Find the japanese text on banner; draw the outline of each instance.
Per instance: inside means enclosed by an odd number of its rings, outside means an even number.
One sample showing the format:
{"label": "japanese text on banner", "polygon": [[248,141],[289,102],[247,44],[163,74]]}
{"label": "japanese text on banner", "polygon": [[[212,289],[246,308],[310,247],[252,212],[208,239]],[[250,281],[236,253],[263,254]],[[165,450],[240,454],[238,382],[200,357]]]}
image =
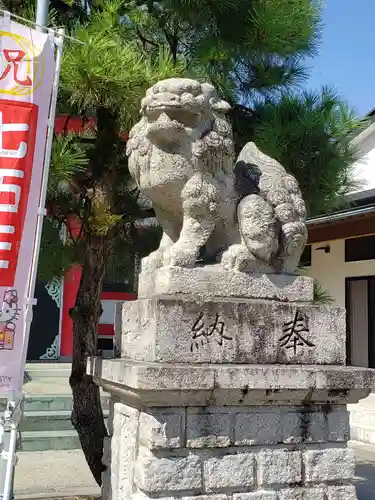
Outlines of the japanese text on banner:
{"label": "japanese text on banner", "polygon": [[30,293],[29,287],[36,237],[38,214],[42,184],[46,136],[53,79],[55,71],[54,50],[54,40],[50,35],[11,21],[5,17],[0,19],[0,98],[0,393],[21,388],[25,357],[25,350],[28,340],[25,314],[27,298]]}

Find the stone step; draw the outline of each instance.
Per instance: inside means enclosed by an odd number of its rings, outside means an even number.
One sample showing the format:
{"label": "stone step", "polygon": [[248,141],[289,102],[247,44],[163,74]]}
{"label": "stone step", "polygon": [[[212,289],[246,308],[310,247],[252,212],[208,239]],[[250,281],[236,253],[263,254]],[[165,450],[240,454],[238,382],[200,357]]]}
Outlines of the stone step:
{"label": "stone step", "polygon": [[354,405],[348,405],[348,409],[352,412],[353,411],[357,411],[367,410],[374,411],[375,409],[375,394],[370,394],[368,397],[362,400],[358,403]]}
{"label": "stone step", "polygon": [[35,451],[58,450],[71,450],[80,448],[80,442],[76,431],[72,430],[62,430],[58,431],[26,431],[21,433],[22,451]]}
{"label": "stone step", "polygon": [[375,427],[367,427],[360,425],[352,424],[350,428],[350,430],[351,440],[364,443],[371,444],[375,445]]}
{"label": "stone step", "polygon": [[362,423],[366,422],[365,427],[375,427],[375,408],[369,409],[371,408],[358,408],[358,410],[352,410],[350,413],[350,420],[353,424],[357,424],[358,422]]}
{"label": "stone step", "polygon": [[350,419],[351,439],[354,440],[370,444],[375,444],[375,395],[371,394],[370,396],[362,400],[357,405],[349,405],[350,415]]}
{"label": "stone step", "polygon": [[356,412],[351,412],[350,417],[350,421],[351,425],[356,426],[358,426],[366,428],[374,428],[375,430],[375,410],[373,409],[372,411],[368,410],[367,411],[363,410]]}
{"label": "stone step", "polygon": [[24,412],[23,420],[20,425],[21,433],[33,431],[57,431],[74,430],[71,420],[71,410],[61,410],[59,411],[28,411]]}
{"label": "stone step", "polygon": [[[28,451],[62,450],[77,449],[81,448],[78,436],[71,422],[71,414],[73,401],[71,394],[43,395],[32,394],[25,396],[24,405],[24,417],[20,427],[21,432],[22,450]],[[108,416],[108,395],[102,393],[102,405],[105,418]]]}
{"label": "stone step", "polygon": [[24,412],[37,411],[49,411],[53,412],[56,411],[71,410],[73,402],[71,395],[40,395],[26,395],[24,401]]}
{"label": "stone step", "polygon": [[63,377],[67,379],[69,378],[71,371],[71,363],[27,363],[25,367],[27,374],[31,376],[32,380],[38,379],[43,379],[47,377]]}
{"label": "stone step", "polygon": [[[71,394],[61,395],[26,395],[24,402],[24,412],[33,412],[48,411],[52,412],[68,410],[72,410],[73,401]],[[103,410],[107,410],[109,398],[107,394],[102,394],[101,398]]]}
{"label": "stone step", "polygon": [[[61,410],[59,411],[42,411],[24,412],[24,416],[20,426],[21,432],[36,431],[56,431],[75,430],[71,422],[71,410]],[[103,411],[106,420],[108,416],[108,409]]]}

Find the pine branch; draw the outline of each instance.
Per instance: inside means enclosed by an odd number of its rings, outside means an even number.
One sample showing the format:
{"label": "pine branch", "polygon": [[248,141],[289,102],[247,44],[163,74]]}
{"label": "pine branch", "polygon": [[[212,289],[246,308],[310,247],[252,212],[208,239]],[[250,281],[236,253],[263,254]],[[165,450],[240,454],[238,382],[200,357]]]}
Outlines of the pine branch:
{"label": "pine branch", "polygon": [[324,89],[320,92],[305,92],[301,94],[285,95],[279,100],[271,100],[257,107],[259,119],[253,123],[255,141],[269,154],[277,159],[297,178],[306,201],[309,214],[313,215],[329,211],[343,201],[343,196],[353,188],[353,173],[352,166],[356,159],[356,150],[352,147],[347,130],[358,126],[359,121],[354,114],[337,96],[331,89]]}
{"label": "pine branch", "polygon": [[139,27],[136,27],[136,32],[139,38],[143,44],[143,48],[146,48],[147,44],[151,45],[157,48],[159,48],[160,47],[158,43],[154,42],[154,41],[147,38],[143,35]]}

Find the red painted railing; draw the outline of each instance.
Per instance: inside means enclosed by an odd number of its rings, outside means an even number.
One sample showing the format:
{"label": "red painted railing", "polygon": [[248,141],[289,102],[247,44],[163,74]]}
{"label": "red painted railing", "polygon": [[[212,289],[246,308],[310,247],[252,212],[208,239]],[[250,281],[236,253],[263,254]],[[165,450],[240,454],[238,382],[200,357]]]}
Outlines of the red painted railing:
{"label": "red painted railing", "polygon": [[[76,116],[64,115],[64,114],[56,117],[55,120],[54,130],[55,134],[61,134],[65,135],[69,133],[74,133],[80,135],[91,130],[96,130],[96,120],[94,117],[90,118]],[[122,139],[126,141],[128,137],[127,131],[121,134]]]}

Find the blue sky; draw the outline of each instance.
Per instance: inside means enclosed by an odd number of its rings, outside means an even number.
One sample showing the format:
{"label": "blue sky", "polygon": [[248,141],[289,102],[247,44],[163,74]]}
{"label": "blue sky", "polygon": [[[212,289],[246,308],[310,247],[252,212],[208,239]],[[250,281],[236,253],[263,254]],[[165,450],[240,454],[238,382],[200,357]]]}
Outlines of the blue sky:
{"label": "blue sky", "polygon": [[350,105],[354,107],[359,115],[364,115],[375,107],[375,0],[324,0],[323,25],[322,39],[318,56],[308,63],[311,68],[311,78],[306,86],[312,88],[318,88],[326,84],[334,86],[339,93]]}

